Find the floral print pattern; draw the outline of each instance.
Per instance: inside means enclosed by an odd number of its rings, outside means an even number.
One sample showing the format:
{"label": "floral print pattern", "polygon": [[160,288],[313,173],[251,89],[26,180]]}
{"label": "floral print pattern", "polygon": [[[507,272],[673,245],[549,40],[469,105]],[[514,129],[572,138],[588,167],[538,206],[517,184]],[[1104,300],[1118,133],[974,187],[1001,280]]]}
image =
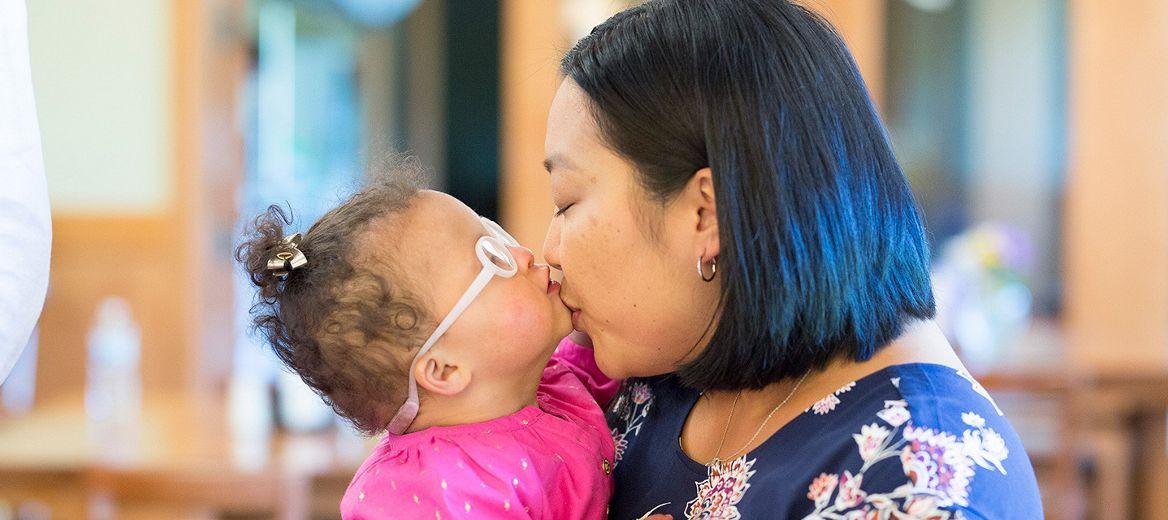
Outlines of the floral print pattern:
{"label": "floral print pattern", "polygon": [[996,518],[1042,518],[1042,505],[1033,471],[1018,438],[983,387],[954,367],[922,363],[896,366],[868,375],[823,397],[784,427],[782,439],[767,443],[734,460],[722,462],[712,468],[689,459],[678,443],[678,436],[700,392],[680,386],[672,379],[648,380],[644,387],[631,380],[610,420],[621,456],[610,514],[612,518],[775,518],[850,520]]}
{"label": "floral print pattern", "polygon": [[937,495],[942,505],[956,504],[962,506],[968,506],[967,495],[970,482],[973,476],[973,463],[963,454],[961,444],[953,434],[928,428],[917,428],[909,425],[902,431],[906,446],[900,451],[900,458],[904,472],[910,481],[908,491],[914,494]]}
{"label": "floral print pattern", "polygon": [[837,405],[841,403],[839,396],[855,387],[855,382],[851,382],[825,397],[812,405],[808,410],[812,411],[817,415],[825,415],[835,409]]}
{"label": "floral print pattern", "polygon": [[902,400],[897,400],[893,401],[885,401],[885,408],[877,413],[877,416],[893,427],[899,427],[910,419],[911,415],[907,409],[907,403]]}
{"label": "floral print pattern", "polygon": [[632,403],[624,407],[619,417],[617,426],[610,430],[616,447],[613,464],[614,468],[620,461],[631,439],[639,433],[653,403],[653,396],[648,384],[644,382],[637,382],[632,384],[629,390],[629,398]]}
{"label": "floral print pattern", "polygon": [[[968,427],[960,436],[937,429],[914,425],[906,402],[902,400],[886,400],[883,409],[876,414],[880,421],[862,426],[853,436],[862,464],[854,473],[849,468],[840,474],[822,473],[810,483],[806,497],[814,503],[814,509],[804,520],[838,519],[842,520],[903,518],[943,520],[962,517],[961,511],[952,508],[969,506],[969,492],[977,471],[981,469],[1007,474],[1002,462],[1010,455],[1003,437],[987,425],[984,418],[973,412],[961,413],[962,422]],[[878,464],[895,464],[897,460],[907,482],[888,493],[869,493],[862,488],[865,474]]]}
{"label": "floral print pattern", "polygon": [[821,473],[812,483],[809,488],[807,498],[815,502],[817,508],[822,508],[826,506],[828,501],[831,497],[840,478],[835,474]]}
{"label": "floral print pattern", "polygon": [[733,520],[740,520],[742,516],[737,505],[750,487],[748,479],[756,473],[751,469],[757,460],[748,460],[743,456],[728,462],[716,461],[709,466],[708,479],[697,483],[697,496],[686,505],[686,519]]}

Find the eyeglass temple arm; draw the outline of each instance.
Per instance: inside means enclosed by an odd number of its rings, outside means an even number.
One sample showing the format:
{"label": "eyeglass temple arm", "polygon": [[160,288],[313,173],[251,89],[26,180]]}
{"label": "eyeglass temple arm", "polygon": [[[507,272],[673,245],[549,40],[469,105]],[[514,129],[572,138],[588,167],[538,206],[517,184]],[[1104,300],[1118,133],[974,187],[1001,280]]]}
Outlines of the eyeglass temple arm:
{"label": "eyeglass temple arm", "polygon": [[391,421],[389,426],[389,430],[399,429],[403,431],[408,424],[399,424],[406,420],[412,420],[418,409],[419,398],[415,375],[414,366],[419,358],[431,349],[436,342],[451,326],[483,289],[494,275],[489,267],[484,266],[463,295],[434,331],[411,361],[408,368],[408,394],[406,402]]}

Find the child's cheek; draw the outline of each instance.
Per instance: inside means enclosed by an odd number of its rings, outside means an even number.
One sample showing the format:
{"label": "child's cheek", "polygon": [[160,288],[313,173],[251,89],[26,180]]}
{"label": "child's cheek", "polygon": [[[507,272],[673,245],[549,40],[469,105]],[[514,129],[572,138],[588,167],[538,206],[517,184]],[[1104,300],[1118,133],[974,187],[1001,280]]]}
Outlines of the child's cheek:
{"label": "child's cheek", "polygon": [[531,294],[516,291],[508,295],[505,306],[505,310],[502,314],[506,329],[517,337],[533,335],[537,337],[540,336],[540,332],[550,326],[548,322],[550,318],[540,305],[546,308],[546,304],[540,301],[534,301]]}

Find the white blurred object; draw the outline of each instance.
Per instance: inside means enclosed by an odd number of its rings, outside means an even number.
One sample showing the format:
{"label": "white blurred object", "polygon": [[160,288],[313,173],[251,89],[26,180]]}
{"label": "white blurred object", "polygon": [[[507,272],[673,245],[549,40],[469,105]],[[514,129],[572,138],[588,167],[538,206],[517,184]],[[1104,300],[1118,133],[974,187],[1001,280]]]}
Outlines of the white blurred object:
{"label": "white blurred object", "polygon": [[228,397],[228,418],[232,439],[233,454],[235,463],[240,469],[258,471],[268,463],[271,437],[273,427],[272,406],[269,391],[270,387],[264,378],[237,372],[231,379]]}
{"label": "white blurred object", "polygon": [[0,252],[3,256],[0,260],[0,385],[4,382],[28,341],[42,308],[47,287],[51,236],[49,204],[29,61],[27,33],[27,13],[24,0],[0,0],[0,185]]}
{"label": "white blurred object", "polygon": [[303,433],[321,430],[332,424],[335,414],[331,408],[297,376],[287,371],[281,371],[277,383],[277,406],[282,425],[292,432]]}
{"label": "white blurred object", "polygon": [[22,353],[19,357],[8,378],[0,387],[0,406],[6,413],[16,415],[28,412],[32,407],[34,400],[36,365],[37,344],[39,335],[35,329]]}
{"label": "white blurred object", "polygon": [[334,414],[335,418],[335,426],[336,430],[335,445],[337,456],[340,461],[348,463],[359,464],[368,451],[367,440],[363,435],[358,432],[346,421],[338,415]]}
{"label": "white blurred object", "polygon": [[94,325],[88,336],[88,360],[85,404],[90,438],[99,455],[107,462],[114,463],[127,462],[137,448],[140,431],[141,407],[141,381],[139,367],[141,344],[139,328],[133,320],[128,302],[121,297],[107,297],[99,305]]}

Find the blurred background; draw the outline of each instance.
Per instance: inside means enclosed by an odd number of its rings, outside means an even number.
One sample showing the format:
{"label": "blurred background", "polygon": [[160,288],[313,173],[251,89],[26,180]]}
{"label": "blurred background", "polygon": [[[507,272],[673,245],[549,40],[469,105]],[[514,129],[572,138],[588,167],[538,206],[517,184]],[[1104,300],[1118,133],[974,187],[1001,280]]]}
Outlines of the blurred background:
{"label": "blurred background", "polygon": [[[304,227],[394,154],[414,154],[429,170],[429,182],[504,224],[520,241],[538,250],[552,207],[541,162],[547,109],[559,81],[557,60],[576,38],[632,0],[37,0],[28,2],[31,58],[53,212],[54,244],[49,293],[36,336],[0,393],[0,518],[337,518],[339,497],[372,443],[353,434],[247,332],[250,293],[230,258],[242,224],[269,204],[288,202]],[[1050,518],[1168,518],[1168,66],[1168,2],[1154,0],[806,0],[835,24],[851,46],[927,218],[942,323],[968,365],[1007,411],[1033,458]]]}

